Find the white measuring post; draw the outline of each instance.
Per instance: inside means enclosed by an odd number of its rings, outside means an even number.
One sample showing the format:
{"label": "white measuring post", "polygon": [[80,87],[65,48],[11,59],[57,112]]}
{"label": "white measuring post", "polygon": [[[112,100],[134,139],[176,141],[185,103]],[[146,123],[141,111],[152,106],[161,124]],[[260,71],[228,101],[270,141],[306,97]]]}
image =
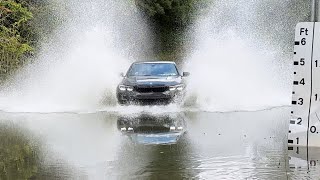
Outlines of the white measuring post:
{"label": "white measuring post", "polygon": [[303,22],[297,24],[295,33],[294,54],[294,60],[293,64],[294,68],[294,76],[292,96],[292,105],[291,118],[289,124],[288,146],[288,150],[292,151],[295,146],[320,147],[320,94],[320,23],[315,21],[320,21],[320,0],[312,0],[311,9],[311,22]]}
{"label": "white measuring post", "polygon": [[294,146],[301,146],[320,147],[320,22],[304,22],[298,24],[296,27],[294,54],[294,76],[292,96],[292,108],[289,128],[288,143],[289,144],[288,149],[292,150]]}
{"label": "white measuring post", "polygon": [[320,0],[312,0],[311,9],[311,22],[302,22],[297,24],[295,33],[294,54],[293,62],[294,76],[292,96],[292,101],[291,118],[289,123],[288,142],[288,150],[289,168],[309,168],[320,163],[320,158],[313,155],[312,150],[311,152],[312,147],[320,147],[320,22],[316,22],[320,20]]}
{"label": "white measuring post", "polygon": [[[293,64],[294,68],[294,76],[292,96],[292,101],[291,118],[289,124],[288,142],[289,160],[289,165],[296,164],[294,165],[301,164],[298,166],[302,167],[301,162],[312,162],[314,163],[309,154],[309,147],[320,147],[320,22],[303,22],[298,24],[297,23],[295,35]],[[296,158],[304,156],[305,161],[299,162],[300,158]],[[310,163],[303,164],[309,168]],[[303,150],[302,148],[307,148]]]}
{"label": "white measuring post", "polygon": [[295,146],[307,146],[308,144],[309,109],[310,107],[310,97],[312,86],[311,68],[312,64],[313,38],[314,22],[303,22],[303,23],[299,23],[296,27],[294,49],[294,59],[293,64],[294,68],[294,76],[292,96],[292,106],[290,123],[289,127],[288,144],[288,150],[293,150]]}

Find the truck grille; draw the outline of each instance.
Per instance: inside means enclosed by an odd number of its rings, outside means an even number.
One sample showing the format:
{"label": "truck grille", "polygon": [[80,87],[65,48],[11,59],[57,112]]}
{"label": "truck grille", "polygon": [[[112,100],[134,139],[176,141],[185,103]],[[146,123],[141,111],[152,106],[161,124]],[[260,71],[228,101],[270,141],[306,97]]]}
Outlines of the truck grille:
{"label": "truck grille", "polygon": [[144,93],[157,92],[164,92],[170,89],[168,88],[170,87],[135,87],[134,90],[140,93]]}

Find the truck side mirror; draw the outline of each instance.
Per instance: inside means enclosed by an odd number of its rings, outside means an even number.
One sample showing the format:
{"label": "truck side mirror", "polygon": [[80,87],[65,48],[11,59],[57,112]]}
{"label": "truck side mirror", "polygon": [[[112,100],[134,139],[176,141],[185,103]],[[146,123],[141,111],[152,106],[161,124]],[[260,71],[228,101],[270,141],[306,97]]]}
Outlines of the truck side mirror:
{"label": "truck side mirror", "polygon": [[188,72],[183,72],[183,77],[186,77],[190,75],[190,73]]}

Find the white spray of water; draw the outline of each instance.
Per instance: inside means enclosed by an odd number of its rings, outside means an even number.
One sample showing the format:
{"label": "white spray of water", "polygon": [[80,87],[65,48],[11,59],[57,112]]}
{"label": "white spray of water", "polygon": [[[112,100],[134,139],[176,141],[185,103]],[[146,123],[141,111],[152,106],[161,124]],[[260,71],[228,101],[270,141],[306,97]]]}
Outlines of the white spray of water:
{"label": "white spray of water", "polygon": [[[265,37],[263,29],[271,24],[261,24],[261,18],[256,18],[264,11],[271,11],[272,7],[261,8],[263,2],[259,1],[239,0],[223,0],[215,3],[208,16],[199,20],[194,33],[196,46],[194,50],[186,61],[184,69],[190,71],[188,91],[190,96],[196,97],[196,103],[202,110],[213,111],[226,111],[257,110],[277,106],[288,105],[290,101],[291,78],[290,73],[290,58],[286,57],[283,52],[285,48],[277,46],[278,39]],[[284,6],[290,2],[278,2],[274,1],[273,6],[281,5]],[[273,32],[269,31],[269,36],[277,31]],[[279,29],[284,28],[279,25]],[[291,38],[282,36],[281,38]]]}
{"label": "white spray of water", "polygon": [[[125,71],[129,66],[131,59],[148,51],[150,38],[146,26],[137,15],[134,5],[114,0],[110,1],[98,0],[89,1],[73,0],[67,2],[56,0],[67,4],[69,20],[60,29],[51,44],[46,45],[41,55],[35,63],[26,68],[14,78],[13,83],[0,92],[0,110],[26,112],[47,112],[68,111],[95,112],[99,109],[113,111],[161,111],[165,107],[102,107],[101,100],[107,97],[107,104],[115,104],[115,88],[120,79],[118,74]],[[195,40],[196,48],[186,61],[184,69],[190,71],[188,91],[190,95],[195,95],[197,104],[202,110],[217,111],[252,110],[261,109],[272,106],[287,105],[290,98],[291,79],[289,73],[288,56],[284,55],[280,56],[282,49],[271,43],[276,38],[288,38],[283,36],[267,36],[274,32],[264,31],[274,24],[278,25],[276,29],[285,29],[283,24],[287,21],[281,16],[285,13],[275,12],[273,8],[278,6],[278,10],[285,9],[289,1],[279,1],[275,0],[264,2],[257,0],[221,0],[216,1],[210,13],[205,18],[200,16],[197,25]],[[180,111],[179,107],[170,105],[167,110]],[[295,18],[291,18],[290,23],[295,22]],[[272,16],[276,18],[273,23]]]}
{"label": "white spray of water", "polygon": [[[68,18],[64,26],[60,28],[52,44],[47,44],[38,60],[33,64],[27,67],[15,77],[11,84],[6,86],[0,93],[0,110],[19,112],[50,112],[73,111],[90,111],[101,108],[103,99],[110,105],[115,103],[115,92],[116,86],[120,79],[119,74],[127,69],[134,55],[132,50],[138,47],[134,45],[128,47],[128,43],[147,44],[148,33],[147,29],[136,13],[132,12],[133,8],[129,4],[112,1],[107,2],[99,0],[85,2],[74,0],[67,3],[69,9]],[[126,39],[118,38],[125,36]],[[113,7],[119,8],[115,11]],[[126,42],[117,42],[121,40]]]}

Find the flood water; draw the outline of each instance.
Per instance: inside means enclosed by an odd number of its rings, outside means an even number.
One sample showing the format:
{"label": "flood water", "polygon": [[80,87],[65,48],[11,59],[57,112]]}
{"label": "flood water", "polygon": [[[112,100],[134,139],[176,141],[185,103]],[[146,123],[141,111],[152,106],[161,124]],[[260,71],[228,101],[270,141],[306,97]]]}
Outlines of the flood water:
{"label": "flood water", "polygon": [[309,162],[306,156],[306,150],[300,149],[300,153],[290,155],[298,164],[289,164],[288,160],[287,141],[288,123],[290,109],[286,107],[280,107],[267,110],[251,112],[231,112],[223,113],[203,112],[187,110],[178,112],[125,114],[120,112],[78,113],[49,113],[45,114],[29,113],[9,113],[1,112],[0,117],[0,174],[1,179],[21,179],[25,178],[42,179],[85,179],[201,179],[310,179],[319,178],[319,169],[316,164],[319,161],[315,159]]}

